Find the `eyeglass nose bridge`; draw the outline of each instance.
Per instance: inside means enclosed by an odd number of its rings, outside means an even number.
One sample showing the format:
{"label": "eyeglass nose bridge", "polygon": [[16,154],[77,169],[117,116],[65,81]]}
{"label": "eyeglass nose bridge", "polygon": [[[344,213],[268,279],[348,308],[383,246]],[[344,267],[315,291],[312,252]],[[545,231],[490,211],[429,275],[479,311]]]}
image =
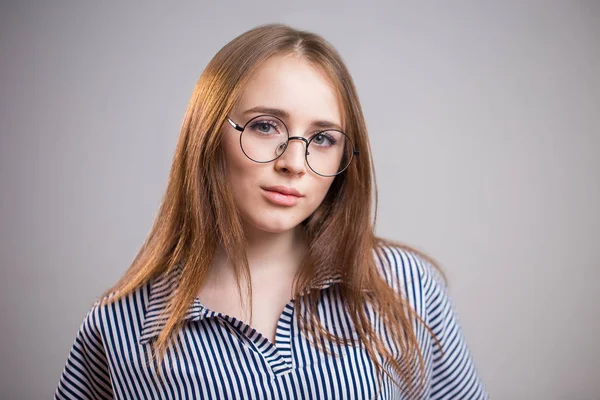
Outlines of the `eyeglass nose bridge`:
{"label": "eyeglass nose bridge", "polygon": [[287,141],[285,144],[285,148],[283,152],[279,155],[279,157],[286,151],[290,141],[293,140],[300,140],[304,142],[305,144],[305,156],[311,155],[310,154],[308,151],[309,144],[309,140],[301,136],[291,136],[293,137],[288,137]]}

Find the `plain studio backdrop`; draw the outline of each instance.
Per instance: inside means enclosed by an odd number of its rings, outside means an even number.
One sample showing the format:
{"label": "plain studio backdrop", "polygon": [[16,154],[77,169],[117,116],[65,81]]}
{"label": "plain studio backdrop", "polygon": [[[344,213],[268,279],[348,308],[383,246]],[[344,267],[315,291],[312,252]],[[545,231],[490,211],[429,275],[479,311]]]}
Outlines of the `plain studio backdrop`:
{"label": "plain studio backdrop", "polygon": [[163,5],[127,2],[3,2],[0,8],[0,217],[1,309],[0,397],[4,399],[39,399],[52,397],[77,330],[94,299],[125,272],[149,230],[164,191],[184,111],[195,84],[206,64],[223,45],[244,31],[263,23],[280,22],[321,34],[339,50],[355,80],[369,129],[379,190],[377,234],[409,243],[437,258],[449,276],[451,294],[480,374],[493,399],[600,399],[600,313],[598,304],[600,217],[600,3],[591,1],[424,4],[385,2],[362,5],[323,2],[183,3]]}

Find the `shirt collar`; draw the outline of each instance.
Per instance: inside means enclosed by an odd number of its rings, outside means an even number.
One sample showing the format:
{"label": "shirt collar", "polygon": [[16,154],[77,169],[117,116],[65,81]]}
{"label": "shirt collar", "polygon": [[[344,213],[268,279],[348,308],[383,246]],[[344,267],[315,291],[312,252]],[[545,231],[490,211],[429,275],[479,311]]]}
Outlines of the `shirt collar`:
{"label": "shirt collar", "polygon": [[[143,345],[159,335],[162,329],[166,324],[168,316],[162,315],[165,310],[172,295],[176,289],[183,270],[181,262],[158,277],[151,280],[150,289],[149,300],[144,312],[144,317],[138,342]],[[199,321],[203,319],[220,315],[220,313],[215,311],[210,310],[202,305],[197,297],[189,307],[184,316],[184,321]],[[315,277],[307,289],[300,294],[304,295],[313,289],[323,290],[335,284],[342,282],[342,276],[338,273],[333,274],[321,274]]]}

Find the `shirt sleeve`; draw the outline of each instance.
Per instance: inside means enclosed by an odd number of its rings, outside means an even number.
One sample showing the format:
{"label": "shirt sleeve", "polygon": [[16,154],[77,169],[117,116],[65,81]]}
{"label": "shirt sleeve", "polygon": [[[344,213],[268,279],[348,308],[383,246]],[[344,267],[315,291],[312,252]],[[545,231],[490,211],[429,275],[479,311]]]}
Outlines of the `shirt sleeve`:
{"label": "shirt sleeve", "polygon": [[83,320],[71,349],[55,393],[55,399],[112,399],[113,395],[107,358],[99,328],[99,311],[97,301]]}
{"label": "shirt sleeve", "polygon": [[447,288],[437,271],[431,265],[427,265],[425,281],[425,295],[429,326],[435,334],[441,345],[441,349],[437,342],[433,339],[432,360],[432,382],[430,399],[440,400],[461,399],[488,399],[489,397],[477,370],[460,325],[459,317]]}

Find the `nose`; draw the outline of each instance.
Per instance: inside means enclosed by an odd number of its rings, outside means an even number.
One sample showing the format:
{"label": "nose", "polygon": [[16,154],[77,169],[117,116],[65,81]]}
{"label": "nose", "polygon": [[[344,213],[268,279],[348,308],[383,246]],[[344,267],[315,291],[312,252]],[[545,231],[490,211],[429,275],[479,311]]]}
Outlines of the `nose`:
{"label": "nose", "polygon": [[305,172],[306,168],[306,156],[305,156],[308,143],[307,139],[303,137],[290,137],[288,140],[287,146],[284,151],[278,159],[276,159],[275,166],[278,169],[288,170],[296,174]]}

